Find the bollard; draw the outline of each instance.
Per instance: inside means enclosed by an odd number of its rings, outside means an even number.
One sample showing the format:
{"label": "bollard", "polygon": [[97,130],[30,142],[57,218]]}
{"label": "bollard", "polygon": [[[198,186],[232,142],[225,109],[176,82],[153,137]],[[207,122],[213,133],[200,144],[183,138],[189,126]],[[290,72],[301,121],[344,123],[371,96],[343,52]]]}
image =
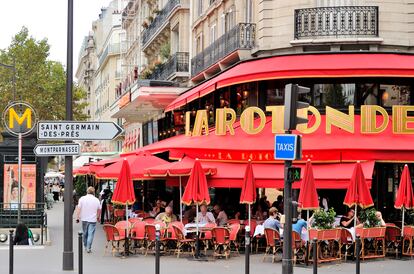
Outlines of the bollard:
{"label": "bollard", "polygon": [[245,274],[249,274],[250,272],[250,236],[250,226],[246,226],[245,231]]}
{"label": "bollard", "polygon": [[13,234],[13,230],[10,230],[9,241],[9,274],[13,274],[14,268],[14,243]]}
{"label": "bollard", "polygon": [[78,232],[78,272],[79,274],[83,274],[83,234],[82,232]]}
{"label": "bollard", "polygon": [[159,274],[160,272],[160,225],[158,224],[155,225],[156,229],[156,234],[155,251],[155,274]]}
{"label": "bollard", "polygon": [[356,238],[356,274],[360,274],[360,254],[361,244],[361,240],[359,235],[357,235]]}
{"label": "bollard", "polygon": [[317,243],[317,238],[314,238],[312,243],[312,247],[313,255],[312,253],[313,261],[313,274],[317,274],[318,270],[317,271],[318,266]]}

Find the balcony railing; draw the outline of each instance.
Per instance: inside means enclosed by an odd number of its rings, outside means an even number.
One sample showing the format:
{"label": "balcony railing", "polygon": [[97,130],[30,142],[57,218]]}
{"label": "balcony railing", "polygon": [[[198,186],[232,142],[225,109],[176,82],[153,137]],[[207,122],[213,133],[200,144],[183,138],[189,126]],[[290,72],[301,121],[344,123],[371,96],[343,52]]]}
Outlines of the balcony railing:
{"label": "balcony railing", "polygon": [[187,52],[177,52],[170,57],[167,62],[161,65],[154,69],[154,70],[147,79],[156,80],[168,80],[169,77],[175,73],[180,72],[189,72],[189,53]]}
{"label": "balcony railing", "polygon": [[295,10],[295,28],[294,35],[295,39],[312,39],[320,37],[344,37],[344,38],[357,36],[370,37],[378,37],[378,27],[379,23],[377,6],[340,6],[338,7],[325,7],[301,9]]}
{"label": "balcony railing", "polygon": [[145,45],[155,34],[166,21],[174,9],[180,5],[180,0],[169,0],[162,10],[159,13],[149,25],[142,33],[142,45]]}
{"label": "balcony railing", "polygon": [[[119,43],[115,43],[113,44],[108,44],[105,49],[102,53],[99,58],[99,65],[103,65],[101,64],[104,63],[108,55],[116,54],[120,54],[121,52],[121,44]],[[123,44],[122,48],[124,49],[125,47]]]}
{"label": "balcony railing", "polygon": [[200,53],[195,56],[191,61],[192,66],[192,70],[191,75],[194,76],[210,66],[218,62],[218,61],[231,53],[236,50],[243,49],[252,49],[255,44],[255,33],[256,25],[251,23],[240,23],[232,29],[219,38],[206,48]]}

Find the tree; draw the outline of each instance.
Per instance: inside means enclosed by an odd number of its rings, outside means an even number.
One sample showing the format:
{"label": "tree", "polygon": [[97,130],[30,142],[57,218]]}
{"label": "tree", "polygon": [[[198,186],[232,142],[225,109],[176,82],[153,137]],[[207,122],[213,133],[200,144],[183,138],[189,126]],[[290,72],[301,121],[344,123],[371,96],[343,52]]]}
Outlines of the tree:
{"label": "tree", "polygon": [[[40,120],[64,120],[65,116],[66,94],[66,81],[65,70],[62,64],[58,62],[47,60],[50,48],[46,38],[41,40],[37,40],[30,36],[27,28],[23,27],[14,37],[10,45],[7,49],[0,51],[0,63],[7,64],[13,64],[15,61],[16,75],[16,100],[21,100],[27,102],[33,106]],[[2,111],[9,102],[13,101],[13,70],[0,67],[0,110]],[[74,84],[73,93],[73,112],[75,120],[84,120],[87,118],[83,111],[86,106],[86,92]]]}

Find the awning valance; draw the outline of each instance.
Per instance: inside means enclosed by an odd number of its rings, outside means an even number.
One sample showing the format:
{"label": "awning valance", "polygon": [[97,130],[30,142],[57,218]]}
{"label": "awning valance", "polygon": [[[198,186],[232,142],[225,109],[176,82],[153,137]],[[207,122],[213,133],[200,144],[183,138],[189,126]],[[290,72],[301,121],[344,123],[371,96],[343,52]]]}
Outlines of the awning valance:
{"label": "awning valance", "polygon": [[324,54],[307,54],[278,56],[249,60],[240,63],[231,68],[184,93],[166,107],[165,111],[171,111],[182,106],[215,90],[216,89],[236,84],[262,80],[279,79],[320,78],[325,78],[334,77],[338,78],[367,77],[414,77],[414,55],[400,54],[374,53],[344,53],[336,54],[326,53]]}

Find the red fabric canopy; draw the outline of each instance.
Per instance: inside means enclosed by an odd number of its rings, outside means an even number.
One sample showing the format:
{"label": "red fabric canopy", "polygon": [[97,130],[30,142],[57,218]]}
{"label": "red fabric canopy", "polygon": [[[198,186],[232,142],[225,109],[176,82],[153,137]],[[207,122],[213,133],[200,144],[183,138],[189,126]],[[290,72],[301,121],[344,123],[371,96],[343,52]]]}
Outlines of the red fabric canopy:
{"label": "red fabric canopy", "polygon": [[189,178],[182,198],[182,202],[187,205],[196,204],[200,205],[203,204],[210,204],[210,198],[208,190],[207,181],[206,176],[201,166],[200,161],[196,160],[193,167]]}
{"label": "red fabric canopy", "polygon": [[[179,161],[173,162],[157,166],[152,167],[145,170],[145,174],[151,177],[180,176],[189,176],[194,165],[195,160],[192,157],[185,156]],[[207,164],[202,164],[202,168],[204,171],[205,175],[212,175],[218,172],[216,168]]]}
{"label": "red fabric canopy", "polygon": [[324,54],[306,54],[279,56],[249,60],[242,62],[200,85],[193,88],[184,93],[168,106],[167,105],[166,112],[182,106],[189,102],[213,91],[216,89],[236,84],[262,80],[277,79],[314,78],[341,77],[414,77],[414,55],[378,53],[326,53]]}
{"label": "red fabric canopy", "polygon": [[319,207],[318,196],[315,185],[312,166],[312,165],[309,159],[306,164],[306,165],[303,178],[301,184],[299,196],[298,201],[299,205],[299,209],[300,208],[307,210],[311,210],[318,209]]}
{"label": "red fabric canopy", "polygon": [[240,201],[241,204],[252,204],[256,202],[256,187],[252,164],[250,159],[246,167],[245,175],[243,179]]}
{"label": "red fabric canopy", "polygon": [[121,162],[121,168],[120,172],[112,198],[112,203],[126,205],[132,205],[135,201],[135,195],[133,183],[131,175],[130,167],[128,161],[125,159],[119,162]]}
{"label": "red fabric canopy", "polygon": [[[392,120],[386,129],[381,134],[360,134],[360,115],[355,115],[355,133],[349,133],[333,126],[331,135],[325,132],[325,124],[326,118],[323,114],[320,127],[313,134],[303,134],[302,142],[303,154],[304,159],[310,159],[314,162],[319,161],[349,161],[366,160],[373,161],[377,160],[390,161],[414,161],[414,135],[408,134],[394,134],[392,130]],[[194,158],[222,161],[247,161],[250,157],[254,162],[261,161],[266,162],[273,161],[274,147],[274,135],[271,130],[272,126],[271,118],[268,116],[264,129],[260,134],[250,135],[244,132],[237,122],[234,126],[236,135],[217,136],[212,132],[206,136],[196,136],[190,137],[183,135],[172,137],[147,146],[140,149],[156,153],[163,152],[169,150],[171,158],[181,158],[184,154]],[[309,115],[310,125],[313,125],[315,118]],[[377,117],[378,125],[382,118]]]}
{"label": "red fabric canopy", "polygon": [[79,168],[73,170],[72,174],[75,175],[87,175],[91,174],[90,165],[88,164],[85,165]]}
{"label": "red fabric canopy", "polygon": [[[140,180],[151,179],[144,175],[144,169],[154,166],[168,163],[168,162],[159,158],[148,153],[140,152],[140,153],[127,156],[126,158],[131,168],[131,175],[133,180]],[[101,170],[96,173],[96,177],[100,179],[115,179],[119,177],[121,170],[123,161],[118,161],[112,164]]]}
{"label": "red fabric canopy", "polygon": [[90,165],[90,172],[93,174],[97,173],[100,170],[120,160],[120,158],[115,158],[117,159],[111,159],[103,160],[96,162],[91,162]]}
{"label": "red fabric canopy", "polygon": [[356,205],[365,208],[373,206],[373,202],[367,183],[366,183],[364,175],[360,162],[357,162],[351,179],[348,187],[344,201],[344,204],[350,207]]}
{"label": "red fabric canopy", "polygon": [[401,178],[396,200],[395,203],[395,208],[396,208],[400,209],[404,207],[406,209],[413,209],[414,207],[414,198],[412,185],[412,181],[410,177],[410,173],[407,165],[405,165],[403,171]]}

